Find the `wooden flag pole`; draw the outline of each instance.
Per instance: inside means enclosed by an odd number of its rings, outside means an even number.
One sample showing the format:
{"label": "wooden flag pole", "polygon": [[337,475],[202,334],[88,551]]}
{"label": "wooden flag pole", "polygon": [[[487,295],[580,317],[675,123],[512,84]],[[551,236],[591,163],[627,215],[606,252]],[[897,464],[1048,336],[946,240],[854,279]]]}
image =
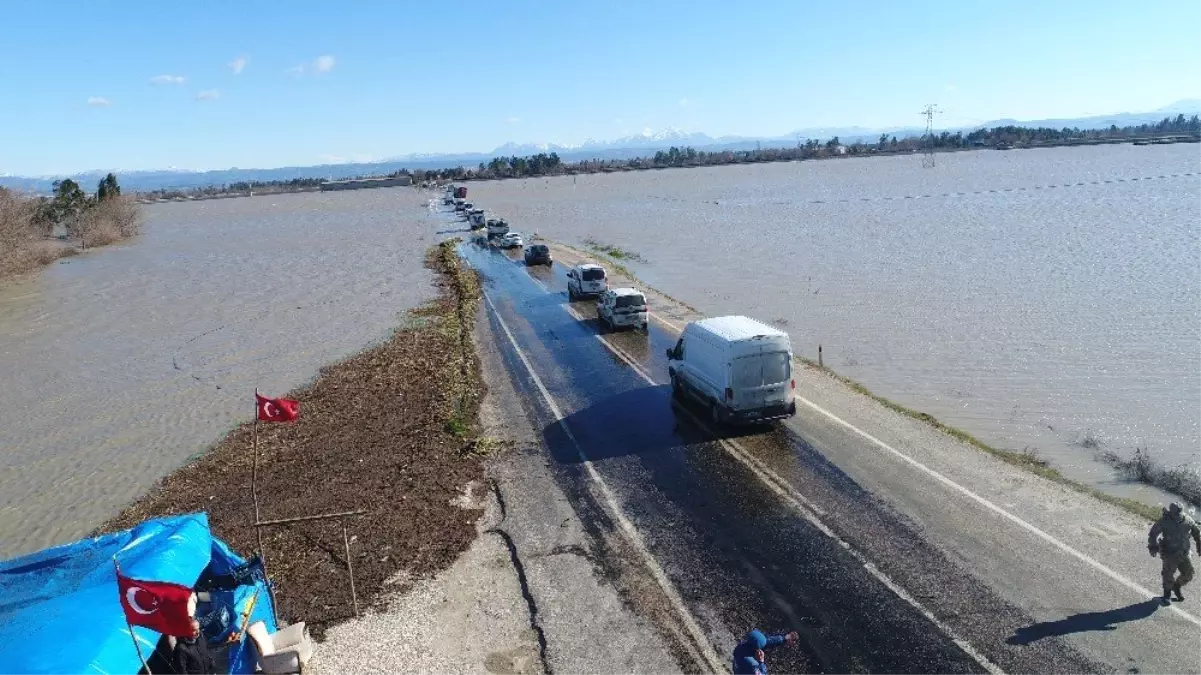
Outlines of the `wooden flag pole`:
{"label": "wooden flag pole", "polygon": [[254,504],[255,522],[254,526],[258,545],[258,552],[262,566],[264,582],[268,587],[272,608],[273,619],[278,623],[276,611],[277,603],[274,589],[267,577],[267,568],[266,555],[262,537],[261,518],[257,489],[258,443],[259,409],[257,386],[255,392],[255,405],[253,427],[253,453],[252,484],[252,496]]}
{"label": "wooden flag pole", "polygon": [[259,411],[258,390],[256,386],[255,393],[255,404],[253,428],[253,451],[252,486],[252,494],[256,526],[255,527],[259,555],[264,567],[264,575],[266,572],[266,557],[261,534],[261,528],[256,525],[261,521],[259,503],[257,492],[258,441]]}
{"label": "wooden flag pole", "polygon": [[[152,673],[146,660],[141,650],[136,636],[131,625],[126,617],[127,628],[131,637],[139,658],[143,665],[147,674]],[[119,564],[115,556],[113,556],[114,568],[117,576],[120,577],[120,571]],[[123,608],[122,614],[125,616],[125,612]],[[118,581],[118,589],[120,585]]]}

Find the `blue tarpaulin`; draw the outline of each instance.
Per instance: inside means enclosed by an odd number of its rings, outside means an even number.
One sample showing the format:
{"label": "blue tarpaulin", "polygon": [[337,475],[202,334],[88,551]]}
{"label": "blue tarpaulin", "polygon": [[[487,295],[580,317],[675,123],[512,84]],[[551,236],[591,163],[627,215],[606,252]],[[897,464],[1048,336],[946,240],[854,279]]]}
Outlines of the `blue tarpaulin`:
{"label": "blue tarpaulin", "polygon": [[[193,588],[205,569],[214,574],[226,574],[247,562],[211,534],[205,512],[149,520],[129,530],[99,536],[55,547],[0,563],[0,673],[137,673],[142,667],[120,604],[113,560],[119,562],[122,574],[133,579],[173,582]],[[242,629],[242,614],[254,596],[255,604],[248,623],[264,620],[269,631],[276,631],[270,594],[263,580],[231,590],[212,592],[213,604],[229,608],[234,620],[227,633]],[[253,673],[253,650],[235,644],[230,650],[230,673]],[[161,635],[144,627],[133,627],[144,656],[149,660]]]}

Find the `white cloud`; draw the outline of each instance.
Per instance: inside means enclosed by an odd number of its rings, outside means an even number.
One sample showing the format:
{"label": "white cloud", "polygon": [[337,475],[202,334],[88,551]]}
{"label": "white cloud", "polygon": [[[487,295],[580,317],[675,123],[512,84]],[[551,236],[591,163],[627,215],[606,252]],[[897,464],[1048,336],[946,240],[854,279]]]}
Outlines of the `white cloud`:
{"label": "white cloud", "polygon": [[957,91],[957,87],[953,84],[948,84],[945,86],[945,90],[949,92],[953,92]]}
{"label": "white cloud", "polygon": [[686,97],[682,98],[681,98],[678,102],[680,106],[686,107],[690,105],[690,100]]}
{"label": "white cloud", "polygon": [[518,117],[513,116],[508,118],[504,121],[509,124],[519,124],[522,120]]}
{"label": "white cloud", "polygon": [[328,72],[334,68],[336,61],[334,57],[330,55],[322,55],[313,61],[313,70],[317,73],[324,73]]}
{"label": "white cloud", "polygon": [[299,77],[309,74],[320,74],[327,73],[333,69],[336,64],[336,58],[330,55],[321,55],[312,62],[299,64],[285,71],[287,74]]}
{"label": "white cloud", "polygon": [[101,97],[89,97],[87,100],[87,105],[91,107],[107,107],[111,105],[111,101],[105,98]]}
{"label": "white cloud", "polygon": [[218,90],[213,89],[199,92],[196,96],[196,100],[203,101],[215,100],[219,98],[220,94]]}
{"label": "white cloud", "polygon": [[231,70],[234,75],[240,74],[246,66],[248,62],[248,58],[245,56],[239,56],[227,64],[227,65]]}
{"label": "white cloud", "polygon": [[162,85],[183,84],[187,81],[185,76],[163,74],[151,78],[150,82],[155,85]]}

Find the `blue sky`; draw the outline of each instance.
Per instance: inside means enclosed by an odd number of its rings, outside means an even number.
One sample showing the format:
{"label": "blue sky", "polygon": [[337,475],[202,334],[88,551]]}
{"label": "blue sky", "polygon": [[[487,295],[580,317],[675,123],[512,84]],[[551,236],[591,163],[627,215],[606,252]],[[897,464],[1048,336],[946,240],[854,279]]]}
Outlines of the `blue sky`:
{"label": "blue sky", "polygon": [[5,1],[0,37],[0,173],[37,175],[96,169],[271,167],[386,158],[413,152],[487,151],[507,141],[576,143],[674,127],[716,135],[785,135],[800,127],[920,125],[918,112],[927,101],[940,104],[945,126],[1001,118],[1033,119],[1156,109],[1182,98],[1201,98],[1201,4],[1195,0],[1132,2],[1078,2],[1071,0],[926,2],[791,0],[729,1],[537,0],[422,2],[75,2]]}

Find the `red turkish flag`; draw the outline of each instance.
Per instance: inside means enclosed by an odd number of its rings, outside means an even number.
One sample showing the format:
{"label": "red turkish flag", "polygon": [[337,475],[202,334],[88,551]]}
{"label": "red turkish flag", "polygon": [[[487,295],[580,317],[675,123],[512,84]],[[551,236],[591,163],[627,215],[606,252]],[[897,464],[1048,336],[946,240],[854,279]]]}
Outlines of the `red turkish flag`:
{"label": "red turkish flag", "polygon": [[296,420],[299,416],[299,403],[295,400],[280,398],[275,399],[262,396],[256,392],[258,416],[259,421],[278,422],[288,422]]}
{"label": "red turkish flag", "polygon": [[126,578],[118,572],[117,577],[121,604],[129,624],[144,626],[164,634],[179,637],[190,637],[192,633],[189,603],[193,589],[175,583],[143,581]]}

